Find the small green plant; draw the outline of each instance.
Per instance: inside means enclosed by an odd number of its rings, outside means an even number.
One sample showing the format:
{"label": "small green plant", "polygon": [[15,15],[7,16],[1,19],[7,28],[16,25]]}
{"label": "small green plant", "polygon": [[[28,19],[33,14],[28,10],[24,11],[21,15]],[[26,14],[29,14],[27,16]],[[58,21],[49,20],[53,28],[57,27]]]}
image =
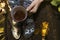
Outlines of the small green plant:
{"label": "small green plant", "polygon": [[60,0],[52,0],[51,3],[53,6],[58,6],[59,4],[58,10],[60,13]]}

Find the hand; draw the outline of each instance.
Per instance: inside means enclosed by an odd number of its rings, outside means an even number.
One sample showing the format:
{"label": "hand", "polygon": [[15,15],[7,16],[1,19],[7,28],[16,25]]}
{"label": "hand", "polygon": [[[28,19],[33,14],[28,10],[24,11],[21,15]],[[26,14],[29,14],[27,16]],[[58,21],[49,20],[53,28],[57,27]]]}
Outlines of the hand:
{"label": "hand", "polygon": [[31,3],[32,4],[28,6],[26,10],[30,12],[35,13],[36,12],[38,8],[42,1],[43,3],[43,0],[42,0],[35,0]]}

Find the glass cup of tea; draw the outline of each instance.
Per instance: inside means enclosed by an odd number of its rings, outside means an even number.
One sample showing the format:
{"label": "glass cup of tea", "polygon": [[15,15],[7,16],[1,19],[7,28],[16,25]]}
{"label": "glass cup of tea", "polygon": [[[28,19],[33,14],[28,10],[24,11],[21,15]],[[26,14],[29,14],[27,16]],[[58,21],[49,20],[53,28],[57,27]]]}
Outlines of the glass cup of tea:
{"label": "glass cup of tea", "polygon": [[25,20],[26,20],[27,16],[27,12],[25,8],[22,6],[16,6],[12,9],[11,14],[12,20],[14,20],[16,22],[21,22]]}

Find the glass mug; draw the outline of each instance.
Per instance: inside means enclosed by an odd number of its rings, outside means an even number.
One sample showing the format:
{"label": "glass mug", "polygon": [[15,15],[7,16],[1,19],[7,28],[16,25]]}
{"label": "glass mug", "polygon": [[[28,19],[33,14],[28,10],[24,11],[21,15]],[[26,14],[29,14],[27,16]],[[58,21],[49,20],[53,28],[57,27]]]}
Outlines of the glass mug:
{"label": "glass mug", "polygon": [[13,7],[13,8],[11,12],[11,15],[12,19],[16,22],[21,22],[25,20],[26,20],[27,16],[27,12],[25,8],[22,6],[17,6]]}

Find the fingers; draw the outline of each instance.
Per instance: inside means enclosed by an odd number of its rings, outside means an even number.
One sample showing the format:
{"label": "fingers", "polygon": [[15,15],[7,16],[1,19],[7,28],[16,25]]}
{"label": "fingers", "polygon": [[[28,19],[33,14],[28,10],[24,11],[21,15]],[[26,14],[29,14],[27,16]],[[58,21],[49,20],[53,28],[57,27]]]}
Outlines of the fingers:
{"label": "fingers", "polygon": [[37,10],[39,6],[39,4],[42,4],[40,3],[44,1],[42,0],[34,0],[29,7],[28,6],[26,10],[30,12],[35,13]]}
{"label": "fingers", "polygon": [[28,6],[26,10],[28,11],[32,9],[35,5],[36,4],[36,0],[35,0],[30,4],[32,5]]}
{"label": "fingers", "polygon": [[37,3],[34,7],[34,9],[33,7],[31,11],[30,9],[30,12],[35,13],[36,13],[37,10],[39,5]]}

